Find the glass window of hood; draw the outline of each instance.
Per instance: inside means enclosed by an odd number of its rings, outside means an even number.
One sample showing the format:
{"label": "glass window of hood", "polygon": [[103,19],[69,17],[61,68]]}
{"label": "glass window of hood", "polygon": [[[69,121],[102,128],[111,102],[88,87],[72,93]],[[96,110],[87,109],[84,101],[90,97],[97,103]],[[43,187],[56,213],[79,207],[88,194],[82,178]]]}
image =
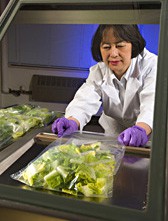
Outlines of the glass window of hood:
{"label": "glass window of hood", "polygon": [[[48,67],[66,69],[75,69],[88,70],[90,66],[94,65],[96,63],[93,59],[91,53],[91,45],[92,37],[98,25],[96,24],[40,24],[21,24],[19,25],[12,25],[9,31],[8,38],[9,44],[8,51],[9,61],[10,65],[31,66]],[[141,33],[145,39],[147,44],[146,48],[152,52],[158,54],[159,25],[160,24],[139,24],[139,28]]]}
{"label": "glass window of hood", "polygon": [[[158,128],[164,121],[166,115],[158,114],[160,110],[159,105],[165,110],[166,88],[165,83],[162,92],[160,88],[163,83],[163,78],[165,71],[161,72],[161,68],[167,70],[161,51],[165,34],[165,21],[166,15],[161,13],[162,6],[166,12],[167,8],[166,3],[156,2],[145,1],[126,3],[104,3],[103,1],[99,4],[94,1],[90,1],[72,5],[58,3],[60,4],[42,4],[30,3],[22,1],[22,4],[18,13],[8,31],[8,63],[11,69],[22,66],[39,68],[37,67],[59,69],[88,71],[89,67],[94,64],[90,51],[91,38],[98,24],[138,24],[141,32],[147,42],[147,48],[159,56],[162,67],[159,67],[156,100],[157,98],[154,126],[154,132],[151,143],[152,148],[151,155],[147,157],[140,156],[136,157],[127,156],[115,180],[113,198],[97,202],[92,199],[88,199],[65,197],[65,202],[61,204],[60,195],[50,193],[45,195],[45,202],[41,202],[38,193],[35,201],[38,205],[55,209],[64,210],[69,210],[73,213],[83,215],[85,209],[88,217],[95,217],[96,219],[115,220],[121,220],[125,219],[131,221],[137,220],[144,221],[154,218],[158,221],[162,221],[163,214],[164,200],[163,200],[165,180],[164,174],[165,170],[164,165],[160,159],[160,165],[157,164],[157,155],[165,162],[164,150],[165,146],[165,131],[160,132]],[[32,203],[32,199],[26,198],[27,202]],[[161,215],[161,217],[155,210],[157,207]],[[28,196],[26,189],[22,194]],[[161,135],[162,140],[160,141],[157,133]],[[36,191],[32,189],[32,193],[36,195]],[[86,200],[92,203],[87,205]],[[83,212],[78,208],[84,208]],[[168,49],[168,47],[165,43],[165,48]],[[156,148],[160,144],[161,148]],[[21,187],[17,187],[18,192]],[[165,123],[162,127],[166,128]],[[70,205],[73,201],[73,207]],[[74,37],[76,44],[73,42]],[[157,176],[154,171],[158,172]],[[161,96],[163,92],[165,96]],[[68,198],[72,198],[69,202]],[[24,201],[24,196],[21,201]],[[53,205],[53,198],[55,203]]]}

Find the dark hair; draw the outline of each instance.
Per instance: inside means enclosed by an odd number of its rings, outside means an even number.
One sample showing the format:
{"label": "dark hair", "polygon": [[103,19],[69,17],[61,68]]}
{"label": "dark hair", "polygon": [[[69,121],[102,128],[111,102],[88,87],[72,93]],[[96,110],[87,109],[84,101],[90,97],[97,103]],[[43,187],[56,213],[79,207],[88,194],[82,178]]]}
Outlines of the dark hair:
{"label": "dark hair", "polygon": [[146,45],[146,42],[142,36],[139,30],[137,25],[99,25],[93,37],[92,42],[91,50],[93,58],[96,62],[102,61],[102,58],[100,50],[100,45],[102,41],[104,33],[104,31],[109,29],[112,28],[114,33],[115,37],[124,41],[129,42],[132,44],[132,54],[131,58],[133,58],[137,56],[137,55],[141,53]]}

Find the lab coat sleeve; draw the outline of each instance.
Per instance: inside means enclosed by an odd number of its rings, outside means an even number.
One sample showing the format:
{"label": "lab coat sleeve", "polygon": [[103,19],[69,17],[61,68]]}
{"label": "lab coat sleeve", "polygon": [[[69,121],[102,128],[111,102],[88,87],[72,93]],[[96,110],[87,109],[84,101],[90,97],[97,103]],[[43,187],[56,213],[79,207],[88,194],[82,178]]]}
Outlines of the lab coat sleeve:
{"label": "lab coat sleeve", "polygon": [[140,113],[137,118],[137,121],[135,122],[143,122],[147,124],[151,127],[152,130],[153,126],[154,109],[155,93],[156,81],[157,67],[157,57],[155,57],[150,61],[152,65],[149,65],[152,67],[148,68],[148,69],[147,73],[143,81],[144,81],[142,89],[140,92],[139,96],[140,100]]}
{"label": "lab coat sleeve", "polygon": [[79,88],[74,97],[74,98],[69,104],[66,109],[65,113],[65,117],[69,117],[71,116],[77,119],[80,123],[80,129],[82,130],[85,125],[91,120],[91,117],[97,113],[101,105],[101,96],[97,89],[98,87],[96,83],[95,84],[97,76],[102,74],[100,72],[97,68],[97,66],[94,68],[92,68],[88,78],[84,84]]}

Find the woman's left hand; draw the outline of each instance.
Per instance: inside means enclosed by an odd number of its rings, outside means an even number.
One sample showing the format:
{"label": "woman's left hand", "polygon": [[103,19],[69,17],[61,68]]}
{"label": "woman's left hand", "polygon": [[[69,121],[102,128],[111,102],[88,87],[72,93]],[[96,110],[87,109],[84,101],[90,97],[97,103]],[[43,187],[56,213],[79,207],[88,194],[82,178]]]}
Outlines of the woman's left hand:
{"label": "woman's left hand", "polygon": [[145,129],[143,129],[143,128],[136,125],[133,126],[125,130],[118,136],[118,140],[120,144],[127,146],[134,146],[138,147],[140,146],[144,146],[148,141],[149,140],[147,135]]}

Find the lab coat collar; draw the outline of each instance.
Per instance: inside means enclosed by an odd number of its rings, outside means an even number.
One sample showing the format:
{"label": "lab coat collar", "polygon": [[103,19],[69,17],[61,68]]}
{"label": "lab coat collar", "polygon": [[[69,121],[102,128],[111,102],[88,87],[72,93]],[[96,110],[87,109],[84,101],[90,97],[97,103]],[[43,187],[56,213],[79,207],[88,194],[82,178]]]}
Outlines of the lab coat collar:
{"label": "lab coat collar", "polygon": [[[126,82],[127,82],[124,101],[122,114],[124,116],[130,104],[130,103],[139,89],[141,85],[141,83],[139,79],[138,78],[139,74],[140,74],[138,66],[138,57],[131,59],[131,64],[127,71],[123,76],[124,79],[125,77]],[[109,96],[110,98],[113,94],[113,102],[118,105],[121,106],[119,105],[120,101],[116,90],[114,87],[113,82],[112,84],[113,80],[114,79],[118,80],[112,71],[107,67],[103,79],[103,85],[102,85],[107,94],[109,94]],[[109,85],[113,86],[110,88],[106,86]],[[133,92],[134,90],[134,94]],[[107,84],[106,83],[107,81]]]}
{"label": "lab coat collar", "polygon": [[[137,78],[139,74],[139,72],[137,68],[135,71],[136,64],[138,60],[138,57],[131,59],[131,63],[128,69],[124,75],[122,77],[120,81],[124,78],[127,82],[130,77]],[[105,62],[103,66],[105,65],[106,67],[105,69],[105,73],[103,78],[103,82],[107,82],[106,81],[110,84],[111,81],[112,83],[113,79],[115,79],[119,81],[116,77],[113,71],[107,67],[105,64]]]}

